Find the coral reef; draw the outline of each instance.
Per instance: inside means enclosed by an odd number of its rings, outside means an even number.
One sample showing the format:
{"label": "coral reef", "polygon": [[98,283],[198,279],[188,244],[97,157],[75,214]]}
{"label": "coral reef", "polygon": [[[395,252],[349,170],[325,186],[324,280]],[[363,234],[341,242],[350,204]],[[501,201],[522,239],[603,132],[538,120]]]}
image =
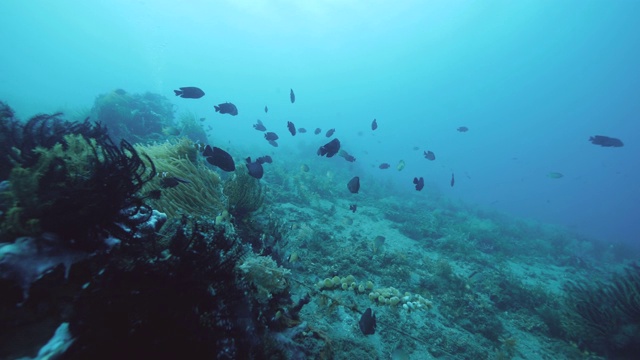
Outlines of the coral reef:
{"label": "coral reef", "polygon": [[287,277],[291,274],[289,270],[281,267],[271,258],[267,256],[259,256],[253,255],[244,259],[242,263],[238,267],[241,271],[245,279],[251,283],[256,287],[257,291],[256,299],[260,302],[266,304],[272,298],[274,294],[280,294],[287,290],[288,286]]}
{"label": "coral reef", "polygon": [[244,167],[238,167],[233,178],[225,182],[223,192],[227,197],[228,201],[228,211],[237,218],[243,218],[259,209],[263,204],[265,195],[263,191],[263,186],[258,179],[253,178]]}

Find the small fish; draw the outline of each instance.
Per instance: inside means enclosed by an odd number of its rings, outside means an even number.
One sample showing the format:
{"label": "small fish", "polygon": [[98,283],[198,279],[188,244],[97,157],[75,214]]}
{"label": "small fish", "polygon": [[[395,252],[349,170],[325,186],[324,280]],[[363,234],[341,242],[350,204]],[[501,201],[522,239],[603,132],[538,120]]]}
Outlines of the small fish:
{"label": "small fish", "polygon": [[454,174],[453,172],[451,178],[450,182],[450,186],[453,187],[455,183],[455,179]]}
{"label": "small fish", "polygon": [[304,128],[298,128],[298,132],[301,133],[305,133],[308,131]]}
{"label": "small fish", "polygon": [[547,174],[547,177],[554,179],[559,179],[563,177],[564,175],[562,173],[556,172],[551,172]]}
{"label": "small fish", "polygon": [[223,170],[223,171],[230,172],[235,170],[235,164],[232,157],[228,153],[221,149],[217,147],[212,147],[209,145],[207,145],[204,150],[202,155],[206,157],[206,161],[211,164]]}
{"label": "small fish", "polygon": [[415,188],[417,191],[421,191],[423,189],[424,185],[424,181],[423,177],[417,178],[418,177],[414,177],[413,182],[414,185],[415,183]]}
{"label": "small fish", "polygon": [[349,154],[344,150],[340,150],[339,155],[339,156],[343,157],[346,161],[351,162],[355,162],[356,160],[357,159],[353,156]]}
{"label": "small fish", "polygon": [[320,128],[316,128],[314,132],[315,135],[317,135],[321,133],[321,129]]}
{"label": "small fish", "polygon": [[293,263],[297,262],[299,260],[299,256],[297,252],[293,252],[289,255],[288,260],[288,262]]}
{"label": "small fish", "polygon": [[287,127],[292,136],[295,136],[296,134],[296,128],[294,124],[290,121],[287,122]]}
{"label": "small fish", "polygon": [[202,123],[203,122],[207,119],[203,117],[199,119]]}
{"label": "small fish", "polygon": [[266,140],[272,141],[270,140],[273,140],[274,141],[279,139],[279,137],[276,133],[272,132],[266,132],[264,136]]}
{"label": "small fish", "polygon": [[264,108],[264,112],[267,113],[268,113],[268,108],[266,105]]}
{"label": "small fish", "polygon": [[153,189],[155,190],[150,190],[145,197],[153,200],[157,200],[161,198],[162,192],[160,189]]}
{"label": "small fish", "polygon": [[359,321],[359,327],[364,335],[371,335],[375,333],[376,325],[376,316],[372,312],[371,308],[367,308],[361,317]]}
{"label": "small fish", "polygon": [[180,90],[174,90],[176,96],[181,96],[179,97],[184,98],[197,99],[203,97],[205,94],[202,90],[196,87],[181,87]]}
{"label": "small fish", "polygon": [[296,98],[293,90],[291,88],[290,91],[290,100],[292,104],[295,103]]}
{"label": "small fish", "polygon": [[301,171],[306,172],[308,172],[310,169],[308,165],[307,164],[303,164],[302,166],[301,164]]}
{"label": "small fish", "polygon": [[257,162],[261,164],[266,163],[271,164],[273,160],[272,160],[271,156],[267,155],[265,156],[263,156],[256,159],[256,163]]}
{"label": "small fish", "polygon": [[268,142],[271,146],[276,147],[278,147],[279,146],[277,142],[274,140],[269,140]]}
{"label": "small fish", "polygon": [[358,176],[356,176],[350,180],[347,185],[347,189],[348,188],[350,192],[355,194],[358,193],[358,192],[360,188],[360,181]]}
{"label": "small fish", "polygon": [[376,130],[378,128],[377,121],[378,120],[374,119],[371,125],[371,129],[374,130]]}
{"label": "small fish", "polygon": [[351,211],[354,213],[356,212],[357,208],[357,204],[350,204],[349,209]]}
{"label": "small fish", "polygon": [[177,186],[182,183],[187,184],[191,183],[191,181],[182,178],[165,176],[166,177],[162,177],[161,182],[161,187],[166,188],[172,188]]}
{"label": "small fish", "polygon": [[383,163],[379,165],[379,168],[382,169],[386,169],[390,168],[390,164],[386,163]]}
{"label": "small fish", "polygon": [[435,154],[431,151],[424,151],[424,156],[427,160],[434,161],[435,159]]}
{"label": "small fish", "polygon": [[263,176],[264,171],[262,165],[259,161],[253,162],[252,162],[250,157],[246,157],[246,166],[248,170],[250,176],[251,176],[257,179],[261,179]]}
{"label": "small fish", "polygon": [[335,130],[334,128],[331,129],[326,132],[326,137],[330,137],[334,134]]}
{"label": "small fish", "polygon": [[418,151],[420,148],[421,147],[415,146],[411,149],[414,151]]}
{"label": "small fish", "polygon": [[382,248],[386,239],[384,236],[382,236],[378,235],[380,236],[376,236],[373,241],[373,252],[374,254],[378,254]]}
{"label": "small fish", "polygon": [[400,161],[397,166],[397,170],[400,171],[401,171],[405,168],[405,164],[404,160],[400,160]]}
{"label": "small fish", "polygon": [[328,143],[322,146],[318,149],[317,154],[321,156],[325,156],[329,158],[334,156],[339,151],[340,147],[340,141],[336,138],[334,139]]}
{"label": "small fish", "polygon": [[603,147],[622,147],[624,146],[623,142],[619,139],[601,135],[597,135],[589,138],[590,142],[595,145],[599,145]]}
{"label": "small fish", "polygon": [[226,102],[227,103],[223,103],[216,106],[214,106],[216,112],[218,112],[221,114],[229,114],[233,116],[234,116],[238,115],[238,111],[236,106],[232,103]]}
{"label": "small fish", "polygon": [[457,130],[457,131],[462,132],[467,132],[469,130],[468,127],[464,126],[460,126],[462,127],[458,127]]}
{"label": "small fish", "polygon": [[265,126],[263,124],[260,119],[257,119],[257,123],[253,125],[253,128],[259,131],[265,131],[267,130]]}

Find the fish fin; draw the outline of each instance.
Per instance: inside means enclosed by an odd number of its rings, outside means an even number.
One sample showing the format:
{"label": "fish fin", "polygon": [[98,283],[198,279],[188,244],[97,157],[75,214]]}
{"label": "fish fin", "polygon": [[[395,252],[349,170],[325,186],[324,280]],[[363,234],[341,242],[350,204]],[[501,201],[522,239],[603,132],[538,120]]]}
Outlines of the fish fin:
{"label": "fish fin", "polygon": [[248,157],[244,160],[248,163],[246,164],[249,164],[251,163],[251,157]]}
{"label": "fish fin", "polygon": [[214,106],[216,112],[220,112],[220,107],[218,106]]}
{"label": "fish fin", "polygon": [[176,96],[180,96],[183,92],[180,90],[174,90]]}

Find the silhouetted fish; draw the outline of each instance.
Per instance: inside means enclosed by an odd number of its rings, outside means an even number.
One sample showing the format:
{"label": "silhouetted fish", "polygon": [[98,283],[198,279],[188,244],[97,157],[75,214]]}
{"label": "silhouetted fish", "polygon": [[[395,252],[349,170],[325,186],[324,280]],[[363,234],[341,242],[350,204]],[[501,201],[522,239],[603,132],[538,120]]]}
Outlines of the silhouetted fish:
{"label": "silhouetted fish", "polygon": [[455,183],[454,173],[453,172],[451,178],[450,182],[450,186],[453,187]]}
{"label": "silhouetted fish", "polygon": [[326,137],[330,137],[334,134],[335,130],[336,129],[331,128],[333,129],[328,130],[326,134]]}
{"label": "silhouetted fish", "polygon": [[183,178],[166,176],[161,178],[161,186],[164,188],[172,188],[177,186],[181,183],[188,184],[192,182]]}
{"label": "silhouetted fish", "polygon": [[357,204],[352,204],[348,207],[350,208],[348,209],[354,213],[356,212],[357,208]]}
{"label": "silhouetted fish", "polygon": [[429,160],[431,161],[435,160],[435,154],[431,151],[424,151],[424,157]]}
{"label": "silhouetted fish", "polygon": [[291,88],[290,90],[290,99],[291,103],[295,103],[295,99],[296,99],[294,92]]}
{"label": "silhouetted fish", "polygon": [[372,130],[376,130],[378,126],[377,124],[377,120],[375,119],[374,119],[371,125]]}
{"label": "silhouetted fish", "polygon": [[205,94],[202,90],[196,87],[181,87],[180,90],[174,90],[176,96],[180,96],[182,98],[186,98],[197,99],[203,97]]}
{"label": "silhouetted fish", "polygon": [[597,135],[589,138],[590,142],[595,145],[599,145],[603,147],[623,147],[624,145],[622,141],[616,138],[601,135]]}
{"label": "silhouetted fish", "polygon": [[417,191],[421,191],[423,189],[424,185],[424,181],[423,177],[417,178],[418,177],[414,177],[413,184],[415,184],[415,188]]}
{"label": "silhouetted fish", "polygon": [[314,132],[315,135],[317,135],[321,133],[321,129],[320,128],[316,128]]}
{"label": "silhouetted fish", "polygon": [[371,335],[375,333],[376,325],[376,316],[372,312],[371,308],[367,308],[361,317],[359,321],[359,325],[360,329],[364,335]]}
{"label": "silhouetted fish", "polygon": [[207,145],[204,150],[202,155],[206,157],[206,161],[212,165],[216,166],[224,171],[230,172],[235,170],[235,164],[232,157],[228,153],[221,149],[217,147],[213,147]]}
{"label": "silhouetted fish", "polygon": [[233,116],[234,116],[238,115],[238,111],[236,106],[232,103],[226,102],[227,103],[223,103],[216,106],[214,106],[216,112],[218,112],[222,114],[229,114]]}
{"label": "silhouetted fish", "polygon": [[339,155],[339,156],[343,157],[346,161],[351,162],[355,162],[356,160],[356,158],[348,153],[344,150],[340,150]]}
{"label": "silhouetted fish", "polygon": [[273,132],[266,132],[264,136],[266,140],[278,140],[279,138],[277,134]]}
{"label": "silhouetted fish", "polygon": [[296,129],[294,124],[290,121],[287,122],[287,127],[292,136],[295,136],[296,134]]}
{"label": "silhouetted fish", "polygon": [[337,138],[335,139],[334,139],[328,143],[322,146],[318,149],[317,154],[321,156],[325,156],[329,158],[334,156],[339,151],[340,147],[340,142]]}
{"label": "silhouetted fish", "polygon": [[268,108],[266,105],[264,108],[264,112],[267,113],[268,113]]}
{"label": "silhouetted fish", "polygon": [[301,133],[305,133],[308,131],[304,128],[298,128],[298,132]]}
{"label": "silhouetted fish", "polygon": [[265,126],[263,124],[260,119],[258,119],[256,124],[253,125],[253,128],[259,131],[265,131],[267,130]]}
{"label": "silhouetted fish", "polygon": [[360,181],[358,176],[356,176],[350,180],[347,185],[348,188],[351,193],[358,193],[360,186]]}
{"label": "silhouetted fish", "polygon": [[276,147],[278,147],[279,146],[277,142],[274,140],[269,140],[268,142],[271,146]]}
{"label": "silhouetted fish", "polygon": [[250,157],[246,157],[246,166],[248,170],[250,176],[255,177],[253,178],[261,179],[263,175],[264,171],[262,165],[259,161],[253,162],[252,162]]}
{"label": "silhouetted fish", "polygon": [[460,126],[462,127],[458,127],[457,130],[457,131],[462,132],[467,132],[469,130],[468,127],[464,126]]}
{"label": "silhouetted fish", "polygon": [[390,166],[391,165],[387,163],[383,163],[379,165],[379,168],[382,169],[388,169]]}
{"label": "silhouetted fish", "polygon": [[266,163],[272,164],[272,160],[271,156],[267,155],[265,156],[259,157],[256,161],[261,164]]}

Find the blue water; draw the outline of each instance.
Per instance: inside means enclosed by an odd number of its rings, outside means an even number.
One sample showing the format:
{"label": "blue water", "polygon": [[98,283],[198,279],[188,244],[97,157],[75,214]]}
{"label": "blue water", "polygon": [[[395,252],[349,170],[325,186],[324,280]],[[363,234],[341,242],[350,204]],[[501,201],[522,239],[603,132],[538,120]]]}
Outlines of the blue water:
{"label": "blue water", "polygon": [[[356,167],[369,174],[369,181],[393,181],[412,190],[411,178],[424,175],[427,186],[457,200],[568,227],[577,232],[612,244],[637,242],[640,235],[640,126],[638,120],[640,112],[640,1],[258,1],[235,1],[8,1],[0,3],[2,46],[0,58],[0,99],[12,106],[23,119],[40,112],[89,110],[98,95],[121,87],[131,93],[157,92],[173,99],[177,113],[192,112],[214,128],[215,140],[273,151],[251,127],[257,118],[285,133],[284,123],[289,120],[310,130],[334,128],[344,147],[358,159]],[[598,134],[619,137],[626,145],[622,148],[601,148],[588,143],[589,136]],[[207,94],[200,100],[174,99],[172,90],[182,86],[200,86]],[[213,105],[232,100],[241,112],[236,118],[214,113]],[[282,157],[291,149],[318,145],[286,136],[281,140]],[[406,170],[381,172],[375,167],[383,161],[395,166],[401,159],[406,161]],[[430,163],[421,156],[422,150],[434,150],[438,160]],[[296,104],[289,104],[289,88],[297,92]],[[372,133],[369,128],[372,118],[378,119],[379,129]],[[547,177],[550,171],[563,173],[561,180]],[[456,186],[448,186],[451,173],[456,173]],[[471,129],[466,133],[457,133],[456,128],[464,125]]]}

